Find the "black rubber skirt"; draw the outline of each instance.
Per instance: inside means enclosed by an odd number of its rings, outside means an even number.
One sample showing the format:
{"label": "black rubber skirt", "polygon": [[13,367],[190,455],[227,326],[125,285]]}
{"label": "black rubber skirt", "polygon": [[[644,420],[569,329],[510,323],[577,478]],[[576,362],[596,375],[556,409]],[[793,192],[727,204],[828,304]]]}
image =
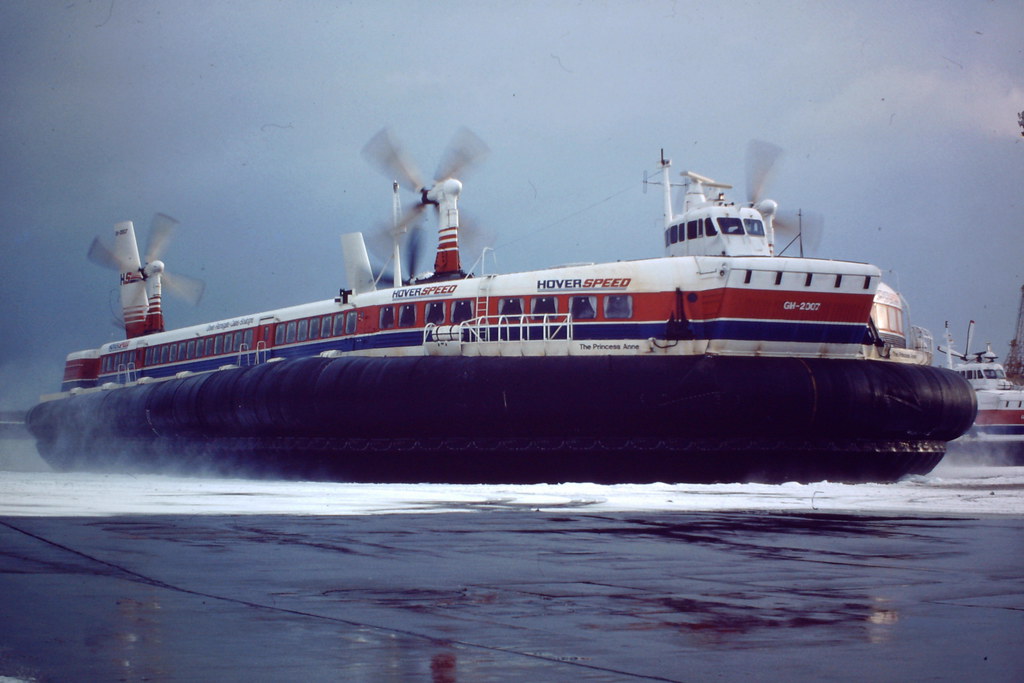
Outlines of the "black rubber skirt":
{"label": "black rubber skirt", "polygon": [[483,483],[564,482],[881,481],[930,471],[944,455],[946,443],[969,430],[977,412],[973,390],[959,375],[939,368],[870,361],[777,358],[607,357],[466,358],[454,357],[298,359],[88,393],[41,403],[26,418],[43,457],[57,469],[208,472],[220,475],[263,476],[350,481]]}

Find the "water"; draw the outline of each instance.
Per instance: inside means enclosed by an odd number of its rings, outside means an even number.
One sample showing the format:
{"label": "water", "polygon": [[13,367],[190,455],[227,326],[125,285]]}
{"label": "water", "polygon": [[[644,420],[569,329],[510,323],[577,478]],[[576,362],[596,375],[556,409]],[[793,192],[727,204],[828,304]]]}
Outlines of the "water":
{"label": "water", "polygon": [[643,511],[670,512],[701,511],[777,511],[929,515],[1024,515],[1024,467],[998,467],[942,463],[928,475],[913,476],[892,484],[789,483],[778,485],[754,484],[693,485],[689,484],[604,485],[577,483],[526,485],[366,484],[256,480],[144,474],[54,473],[35,453],[31,440],[3,438],[0,442],[0,516],[105,516],[130,514],[335,515],[359,515],[511,509],[557,510],[582,512]]}

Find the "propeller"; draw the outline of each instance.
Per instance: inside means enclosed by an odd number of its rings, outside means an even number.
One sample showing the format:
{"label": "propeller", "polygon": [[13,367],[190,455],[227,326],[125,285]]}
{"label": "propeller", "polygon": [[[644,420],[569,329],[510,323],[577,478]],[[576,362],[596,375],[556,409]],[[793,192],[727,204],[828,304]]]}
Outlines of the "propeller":
{"label": "propeller", "polygon": [[765,141],[755,139],[750,141],[747,148],[746,171],[747,176],[746,180],[747,196],[748,201],[752,206],[765,198],[764,193],[776,163],[783,153],[781,147]]}
{"label": "propeller", "polygon": [[777,236],[788,241],[778,255],[782,255],[793,242],[799,241],[801,257],[805,248],[809,251],[815,251],[820,244],[824,226],[824,218],[822,214],[803,210],[777,212],[777,203],[765,197],[766,190],[777,164],[783,153],[782,148],[770,142],[755,139],[748,142],[746,163],[747,197],[749,204],[763,214],[766,218],[771,217],[772,226]]}
{"label": "propeller", "polygon": [[152,276],[159,276],[161,284],[178,297],[194,305],[198,304],[205,288],[205,283],[201,280],[187,276],[168,272],[159,257],[166,247],[179,223],[174,218],[162,213],[156,213],[152,220],[145,252],[145,264],[138,264],[132,259],[119,256],[97,237],[93,240],[87,253],[88,259],[103,267],[122,273],[138,271],[144,280]]}
{"label": "propeller", "polygon": [[[416,225],[426,206],[433,205],[437,211],[440,233],[444,236],[444,231],[461,232],[456,201],[462,185],[456,178],[485,157],[489,151],[487,145],[467,128],[463,127],[457,131],[443,153],[434,175],[433,184],[427,187],[418,169],[394,138],[387,127],[378,131],[362,149],[363,158],[372,166],[407,190],[416,192],[419,196],[415,203],[402,210],[396,203],[394,226],[368,238],[377,247],[373,250],[380,254],[382,243],[388,243],[393,254],[411,225]],[[417,273],[421,236],[418,230],[412,230],[406,239],[404,260],[406,267],[403,273],[410,277]],[[454,261],[446,261],[451,273],[458,271],[458,249],[448,249],[456,254]],[[395,255],[388,257],[394,265]],[[378,280],[386,273],[382,270]]]}

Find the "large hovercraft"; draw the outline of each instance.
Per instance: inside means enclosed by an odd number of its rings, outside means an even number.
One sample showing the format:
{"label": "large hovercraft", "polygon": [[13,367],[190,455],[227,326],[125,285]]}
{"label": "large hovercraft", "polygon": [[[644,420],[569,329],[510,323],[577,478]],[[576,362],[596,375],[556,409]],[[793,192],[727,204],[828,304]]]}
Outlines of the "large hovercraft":
{"label": "large hovercraft", "polygon": [[[334,298],[165,332],[160,303],[164,266],[155,256],[140,260],[132,222],[115,225],[114,248],[94,246],[91,256],[120,270],[126,339],[68,355],[61,393],[44,397],[26,419],[44,458],[57,469],[101,468],[192,471],[382,482],[676,482],[821,480],[886,481],[929,471],[975,419],[975,394],[958,374],[930,366],[930,336],[909,324],[900,297],[882,283],[880,269],[870,264],[774,255],[777,204],[756,194],[740,206],[725,199],[723,184],[687,171],[682,214],[673,213],[670,162],[661,156],[665,255],[644,260],[566,266],[511,274],[466,275],[460,260],[458,202],[463,184],[454,176],[484,148],[469,134],[430,186],[421,182],[384,130],[363,151],[391,175],[418,193],[416,209],[395,218],[392,286],[375,278],[361,232],[341,237],[349,287]],[[400,243],[410,252],[415,216],[431,205],[438,212],[439,239],[432,274],[403,278]]]}

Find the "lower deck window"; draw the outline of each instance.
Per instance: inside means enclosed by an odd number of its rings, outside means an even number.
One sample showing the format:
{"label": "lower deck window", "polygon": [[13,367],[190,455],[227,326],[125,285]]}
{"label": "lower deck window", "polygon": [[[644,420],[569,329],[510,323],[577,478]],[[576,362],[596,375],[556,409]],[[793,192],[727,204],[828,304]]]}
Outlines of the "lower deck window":
{"label": "lower deck window", "polygon": [[379,324],[381,330],[394,328],[395,320],[395,314],[393,306],[385,306],[380,309]]}

